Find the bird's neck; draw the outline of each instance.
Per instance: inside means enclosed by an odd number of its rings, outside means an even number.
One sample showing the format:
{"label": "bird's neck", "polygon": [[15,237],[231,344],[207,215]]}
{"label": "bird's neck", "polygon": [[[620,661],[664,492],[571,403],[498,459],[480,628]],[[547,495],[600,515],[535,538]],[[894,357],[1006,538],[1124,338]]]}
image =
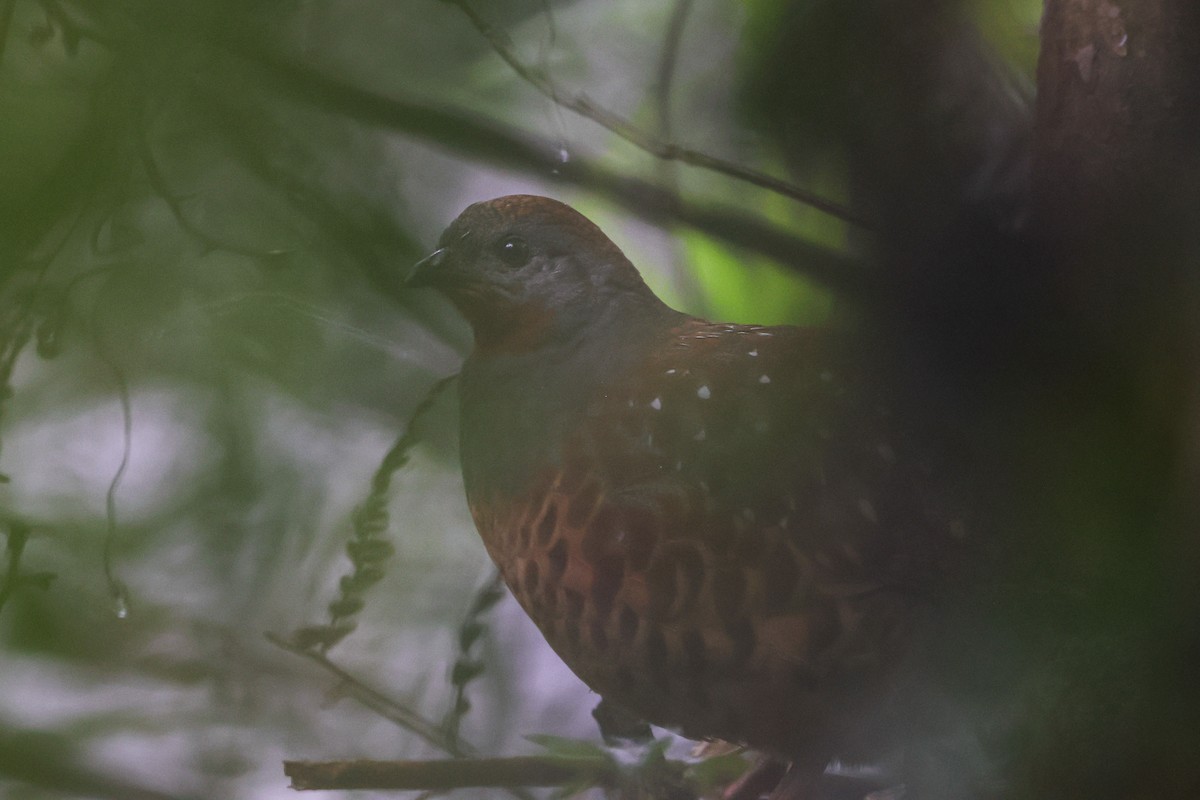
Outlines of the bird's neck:
{"label": "bird's neck", "polygon": [[461,392],[461,449],[468,494],[485,494],[495,489],[512,492],[536,477],[534,471],[557,462],[560,455],[552,450],[580,420],[591,400],[616,383],[646,357],[646,349],[664,333],[687,318],[649,295],[650,302],[638,298],[600,310],[585,324],[567,326],[551,323],[536,336],[513,334],[483,347],[478,344],[463,366]]}
{"label": "bird's neck", "polygon": [[555,313],[541,304],[530,303],[485,314],[474,315],[474,352],[485,357],[501,357],[536,352],[556,337],[561,337]]}
{"label": "bird's neck", "polygon": [[471,321],[474,333],[474,355],[481,359],[531,354],[536,362],[554,358],[556,351],[566,352],[576,348],[581,340],[610,337],[631,322],[653,324],[655,320],[676,314],[643,285],[636,291],[580,293],[552,306],[537,298],[521,303],[496,303],[485,297],[463,297],[455,300],[461,312]]}

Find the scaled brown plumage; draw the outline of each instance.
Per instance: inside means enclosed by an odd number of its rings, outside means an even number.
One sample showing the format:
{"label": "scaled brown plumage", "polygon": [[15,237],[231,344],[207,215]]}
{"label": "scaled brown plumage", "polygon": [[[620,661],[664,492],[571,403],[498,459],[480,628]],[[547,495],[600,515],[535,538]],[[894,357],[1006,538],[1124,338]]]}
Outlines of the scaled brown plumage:
{"label": "scaled brown plumage", "polygon": [[685,735],[739,741],[822,766],[832,757],[873,758],[888,741],[896,687],[909,651],[919,586],[928,586],[951,527],[935,520],[888,414],[854,373],[853,360],[835,335],[800,328],[712,323],[676,312],[657,299],[618,248],[595,225],[566,205],[543,197],[510,196],[470,206],[447,229],[435,254],[419,265],[412,283],[437,287],[465,314],[475,330],[475,348],[462,370],[461,455],[467,498],[480,534],[513,593],[566,663],[598,693],[657,724],[678,727]]}

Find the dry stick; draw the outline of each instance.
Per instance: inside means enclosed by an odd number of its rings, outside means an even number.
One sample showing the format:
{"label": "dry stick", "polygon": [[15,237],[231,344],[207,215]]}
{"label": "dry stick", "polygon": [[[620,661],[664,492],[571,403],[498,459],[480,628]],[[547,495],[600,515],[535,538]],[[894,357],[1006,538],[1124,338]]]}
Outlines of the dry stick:
{"label": "dry stick", "polygon": [[449,790],[473,787],[509,788],[579,785],[610,787],[616,784],[616,766],[606,759],[591,757],[529,756],[525,757],[412,761],[381,761],[363,760],[322,762],[284,761],[284,770],[295,790],[339,790],[362,789],[385,790]]}
{"label": "dry stick", "polygon": [[871,223],[857,212],[802,188],[755,170],[697,151],[655,138],[619,115],[595,103],[583,94],[568,96],[552,80],[521,62],[512,51],[507,35],[484,19],[464,0],[446,0],[462,10],[476,29],[518,76],[556,104],[595,122],[624,140],[659,159],[677,161],[750,183],[811,206],[839,219],[869,229]]}

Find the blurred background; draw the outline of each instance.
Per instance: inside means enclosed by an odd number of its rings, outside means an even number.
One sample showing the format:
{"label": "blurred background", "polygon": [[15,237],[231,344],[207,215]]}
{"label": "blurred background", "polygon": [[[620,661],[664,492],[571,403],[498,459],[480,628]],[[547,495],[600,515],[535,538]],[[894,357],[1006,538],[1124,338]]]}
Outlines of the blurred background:
{"label": "blurred background", "polygon": [[[1127,316],[1089,295],[1078,320],[1064,319],[1044,279],[1031,226],[1030,167],[1040,4],[1037,0],[938,2],[515,0],[470,5],[436,0],[265,0],[0,0],[0,474],[0,566],[0,796],[15,798],[288,798],[282,759],[439,757],[445,750],[359,700],[371,686],[439,724],[459,703],[455,662],[485,665],[467,684],[460,741],[491,756],[536,752],[528,733],[598,739],[589,692],[559,663],[509,597],[478,611],[481,634],[459,635],[492,572],[466,510],[457,470],[453,384],[412,418],[433,385],[455,372],[471,341],[465,325],[442,298],[398,284],[467,203],[511,192],[545,193],[574,205],[610,234],[668,303],[697,315],[740,322],[860,325],[879,341],[880,371],[930,430],[954,426],[984,463],[963,473],[983,486],[980,516],[1045,549],[998,556],[1003,571],[1085,562],[1082,592],[1108,584],[1111,604],[1129,610],[1112,565],[1131,563],[1132,542],[1153,543],[1153,559],[1137,559],[1138,586],[1159,585],[1162,565],[1192,557],[1190,487],[1196,474],[1195,353],[1183,310],[1193,296],[1146,265],[1129,271],[1161,289]],[[1027,384],[1080,359],[1072,345],[1042,347],[1053,319],[1069,330],[1056,343],[1156,319],[1155,339],[1091,352],[1124,354],[1112,385],[1079,374],[1044,395]],[[270,641],[302,629],[332,644],[327,657],[361,683],[349,687],[327,667]],[[824,208],[754,180],[695,165],[704,157],[801,187]],[[407,429],[406,462],[373,492],[373,475]],[[391,558],[347,556],[354,537],[390,542]],[[1065,395],[1086,384],[1102,398],[1083,409]],[[1078,77],[1092,67],[1086,40],[1072,51]],[[1166,664],[1192,639],[1168,640]],[[1116,31],[1094,33],[1116,53]]]}

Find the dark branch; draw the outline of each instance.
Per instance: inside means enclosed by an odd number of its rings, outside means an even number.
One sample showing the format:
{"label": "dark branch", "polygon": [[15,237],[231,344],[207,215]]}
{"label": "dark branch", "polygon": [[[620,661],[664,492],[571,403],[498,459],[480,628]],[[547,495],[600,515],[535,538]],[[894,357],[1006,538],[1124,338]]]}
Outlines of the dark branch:
{"label": "dark branch", "polygon": [[[264,76],[278,91],[310,105],[370,125],[400,133],[496,166],[558,179],[601,195],[651,222],[667,225],[674,223],[690,226],[736,247],[764,255],[836,288],[859,296],[872,292],[872,283],[858,261],[764,223],[759,218],[724,207],[702,207],[682,200],[677,194],[645,181],[619,175],[579,157],[563,165],[554,143],[453,108],[436,107],[402,99],[392,98],[340,81],[313,68],[273,53],[260,43],[228,38],[224,43],[230,52],[262,68]],[[227,99],[215,91],[210,97],[214,105]]]}

